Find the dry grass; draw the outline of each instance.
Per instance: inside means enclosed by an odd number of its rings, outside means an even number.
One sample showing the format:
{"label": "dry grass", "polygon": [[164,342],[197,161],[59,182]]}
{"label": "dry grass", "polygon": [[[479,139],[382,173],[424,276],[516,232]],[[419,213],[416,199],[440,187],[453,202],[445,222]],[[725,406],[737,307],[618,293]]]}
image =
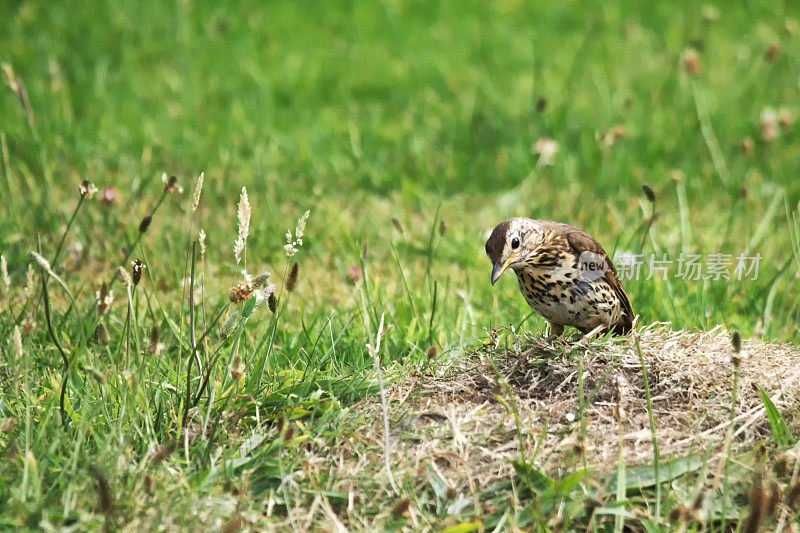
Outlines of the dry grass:
{"label": "dry grass", "polygon": [[[515,479],[512,461],[520,458],[520,442],[524,442],[526,456],[545,472],[557,476],[584,461],[602,478],[617,468],[619,426],[615,412],[619,382],[625,460],[628,466],[652,463],[653,457],[641,368],[633,337],[597,342],[589,352],[583,352],[586,435],[582,440],[579,408],[577,351],[569,360],[562,359],[563,345],[549,345],[537,337],[520,342],[522,349],[533,349],[526,364],[516,369],[517,355],[490,345],[481,351],[462,358],[437,375],[419,374],[400,381],[387,391],[391,428],[391,460],[394,476],[409,486],[428,479],[432,470],[446,482],[452,497],[469,499],[481,515],[481,491],[495,484]],[[707,332],[673,331],[665,324],[655,324],[639,330],[641,347],[647,363],[661,455],[665,458],[699,452],[720,453],[729,424],[734,367],[730,359],[730,335],[720,327]],[[792,425],[797,419],[796,406],[800,383],[799,348],[751,340],[743,343],[743,355],[732,445],[734,449],[745,450],[770,437],[770,427],[756,386],[762,386]],[[380,403],[371,397],[354,408],[366,423],[337,444],[338,454],[326,449],[309,462],[331,472],[332,478],[360,480],[347,488],[360,498],[382,501],[392,493],[384,471],[363,481],[362,473],[382,470]],[[403,513],[414,523],[413,505]]]}

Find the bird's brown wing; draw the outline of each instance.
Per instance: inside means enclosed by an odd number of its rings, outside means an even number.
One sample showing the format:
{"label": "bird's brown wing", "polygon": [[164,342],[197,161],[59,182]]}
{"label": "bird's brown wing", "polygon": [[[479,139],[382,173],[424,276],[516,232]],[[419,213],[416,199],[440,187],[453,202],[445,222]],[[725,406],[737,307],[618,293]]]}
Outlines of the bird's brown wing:
{"label": "bird's brown wing", "polygon": [[605,273],[604,278],[617,296],[621,305],[622,315],[619,322],[614,325],[614,332],[618,334],[622,334],[626,333],[632,329],[634,316],[630,301],[621,283],[618,278],[616,269],[605,251],[597,241],[585,232],[577,228],[572,228],[565,231],[564,235],[575,253],[579,256],[582,252],[587,251],[597,254],[605,259],[608,268]]}

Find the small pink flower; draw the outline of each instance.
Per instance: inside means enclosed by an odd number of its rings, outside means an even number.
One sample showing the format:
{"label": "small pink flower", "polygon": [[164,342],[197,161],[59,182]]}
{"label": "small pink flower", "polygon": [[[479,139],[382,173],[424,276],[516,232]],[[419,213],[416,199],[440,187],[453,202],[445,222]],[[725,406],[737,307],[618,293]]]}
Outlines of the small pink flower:
{"label": "small pink flower", "polygon": [[356,283],[360,282],[363,278],[363,272],[361,267],[355,266],[350,268],[347,274],[348,279],[352,282]]}
{"label": "small pink flower", "polygon": [[114,187],[105,187],[101,190],[100,199],[101,203],[107,205],[111,205],[119,203],[119,194],[118,190]]}

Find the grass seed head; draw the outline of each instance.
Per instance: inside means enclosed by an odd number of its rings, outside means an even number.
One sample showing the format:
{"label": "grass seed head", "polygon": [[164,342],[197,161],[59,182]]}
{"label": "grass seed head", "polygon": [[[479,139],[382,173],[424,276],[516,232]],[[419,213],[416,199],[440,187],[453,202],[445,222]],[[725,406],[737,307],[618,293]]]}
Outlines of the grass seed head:
{"label": "grass seed head", "polygon": [[264,272],[256,277],[253,282],[254,287],[257,289],[262,289],[266,287],[268,283],[269,279],[271,275],[269,272]]}
{"label": "grass seed head", "polygon": [[244,374],[244,366],[242,362],[241,356],[237,353],[232,362],[230,372],[230,376],[233,381],[237,382],[241,379]]}
{"label": "grass seed head", "polygon": [[2,278],[3,287],[6,294],[10,291],[11,281],[8,272],[7,261],[4,255],[0,255],[0,278]]}
{"label": "grass seed head", "polygon": [[160,330],[157,325],[153,325],[150,332],[148,340],[148,349],[150,353],[155,354],[159,353],[160,339]]}
{"label": "grass seed head", "polygon": [[193,192],[192,201],[191,212],[194,213],[197,209],[200,199],[202,191],[204,180],[204,172],[201,172],[196,182],[195,187]]}
{"label": "grass seed head", "polygon": [[303,238],[304,236],[306,223],[310,214],[310,210],[307,210],[298,220],[296,225],[294,238],[290,230],[285,234],[287,245],[284,245],[284,250],[288,258],[291,258],[299,252],[299,247],[303,245]]}
{"label": "grass seed head", "polygon": [[129,287],[133,285],[133,282],[130,274],[124,267],[120,266],[118,268],[118,275],[121,282],[124,286]]}
{"label": "grass seed head", "polygon": [[110,342],[110,338],[106,327],[103,322],[99,322],[95,328],[93,334],[93,338],[96,344],[101,345],[106,345]]}
{"label": "grass seed head", "polygon": [[90,180],[84,180],[81,184],[79,188],[79,192],[81,197],[85,199],[92,199],[94,195],[98,190]]}
{"label": "grass seed head", "polygon": [[227,338],[232,335],[236,328],[241,317],[241,313],[238,311],[233,311],[230,315],[222,325],[220,328],[220,337],[223,339]]}
{"label": "grass seed head", "polygon": [[656,194],[654,190],[651,186],[647,184],[643,184],[642,189],[645,195],[650,203],[655,203],[657,199],[657,198]]}
{"label": "grass seed head", "polygon": [[295,262],[292,266],[286,282],[286,289],[290,292],[294,291],[296,287],[298,281],[299,273],[299,264]]}
{"label": "grass seed head", "polygon": [[38,253],[33,251],[32,250],[29,254],[32,259],[36,265],[43,271],[41,272],[47,273],[51,271],[51,266],[48,260]]}
{"label": "grass seed head", "polygon": [[774,42],[767,48],[765,55],[766,61],[772,62],[776,60],[781,50],[781,46],[780,43]]}
{"label": "grass seed head", "polygon": [[734,331],[732,335],[732,348],[735,353],[741,352],[742,344],[741,333],[738,331]]}
{"label": "grass seed head", "polygon": [[684,70],[690,75],[694,77],[699,76],[702,72],[702,63],[699,55],[697,51],[693,49],[688,49],[684,51],[682,59]]}
{"label": "grass seed head", "polygon": [[97,302],[97,306],[98,314],[102,315],[106,313],[114,300],[113,292],[109,288],[108,283],[103,282],[100,289],[95,293]]}
{"label": "grass seed head", "polygon": [[183,192],[182,187],[178,183],[178,179],[174,175],[167,177],[166,173],[162,173],[162,182],[164,186],[164,193],[177,193],[179,194]]}
{"label": "grass seed head", "polygon": [[738,367],[741,363],[742,359],[741,349],[742,345],[741,335],[739,331],[734,331],[731,338],[732,348],[731,360],[734,365]]}
{"label": "grass seed head", "polygon": [[395,228],[401,235],[404,234],[404,230],[402,225],[399,219],[395,217],[392,217],[392,223]]}
{"label": "grass seed head", "polygon": [[269,300],[270,296],[272,296],[277,287],[277,284],[272,284],[262,287],[264,288],[256,289],[254,292],[256,299],[256,303],[255,308],[259,308],[264,302]]}
{"label": "grass seed head", "polygon": [[234,246],[234,250],[235,260],[237,264],[240,262],[242,253],[246,246],[246,242],[249,235],[249,228],[251,213],[251,209],[246,189],[247,188],[243,187],[240,196],[237,215],[238,221],[238,234]]}
{"label": "grass seed head", "polygon": [[295,230],[295,239],[299,245],[303,245],[303,238],[305,233],[305,229],[307,221],[310,215],[310,210],[307,210],[298,220]]}
{"label": "grass seed head", "polygon": [[439,352],[439,348],[435,345],[431,345],[427,351],[427,357],[430,359],[434,359],[438,356]]}
{"label": "grass seed head", "polygon": [[205,256],[206,248],[206,234],[204,230],[200,229],[198,236],[198,241],[200,249],[201,254],[201,258]]}
{"label": "grass seed head", "polygon": [[274,292],[269,295],[268,300],[268,307],[272,313],[275,313],[277,309],[277,299],[274,293]]}
{"label": "grass seed head", "polygon": [[140,259],[136,259],[131,262],[132,268],[132,282],[134,286],[138,286],[142,278],[146,266]]}
{"label": "grass seed head", "polygon": [[28,264],[26,275],[26,284],[24,289],[24,293],[27,299],[33,296],[35,289],[35,272],[32,264]]}
{"label": "grass seed head", "polygon": [[780,501],[780,491],[778,485],[774,482],[768,482],[764,480],[761,474],[757,474],[752,488],[750,494],[750,501],[748,515],[745,521],[743,531],[750,533],[755,533],[762,530],[762,526],[770,517],[774,515]]}
{"label": "grass seed head", "polygon": [[144,234],[148,229],[152,221],[152,216],[150,215],[146,215],[141,221],[139,225],[139,230],[140,234]]}
{"label": "grass seed head", "polygon": [[776,459],[773,467],[777,476],[784,478],[790,474],[795,458],[794,454],[790,452],[782,452]]}
{"label": "grass seed head", "polygon": [[254,290],[251,282],[243,281],[233,286],[229,291],[229,297],[231,302],[236,304],[248,301],[253,296]]}
{"label": "grass seed head", "polygon": [[17,361],[22,361],[23,355],[23,349],[21,333],[19,328],[16,324],[13,331],[13,342],[15,354]]}

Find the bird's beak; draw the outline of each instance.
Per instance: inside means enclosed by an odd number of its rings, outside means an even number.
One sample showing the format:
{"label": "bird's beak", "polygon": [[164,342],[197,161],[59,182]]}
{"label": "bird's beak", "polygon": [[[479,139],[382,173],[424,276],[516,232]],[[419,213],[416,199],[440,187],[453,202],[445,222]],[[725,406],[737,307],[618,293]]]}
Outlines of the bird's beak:
{"label": "bird's beak", "polygon": [[505,262],[502,266],[498,263],[495,263],[493,269],[491,277],[491,283],[493,286],[500,277],[507,269],[511,263],[518,255],[518,253],[513,253]]}

